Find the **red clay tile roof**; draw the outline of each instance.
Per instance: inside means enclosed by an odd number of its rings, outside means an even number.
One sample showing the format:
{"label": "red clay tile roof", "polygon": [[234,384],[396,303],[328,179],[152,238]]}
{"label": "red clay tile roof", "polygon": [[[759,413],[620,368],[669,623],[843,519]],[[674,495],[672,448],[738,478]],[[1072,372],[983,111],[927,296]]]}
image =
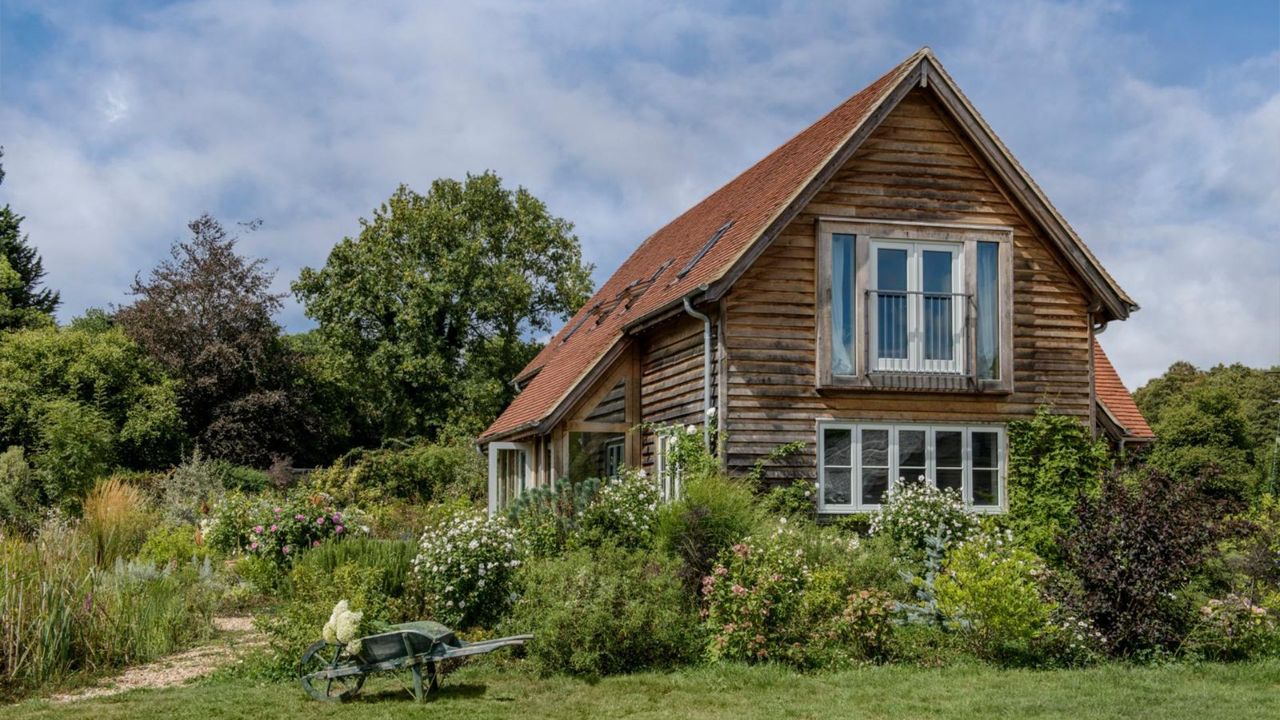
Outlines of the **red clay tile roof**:
{"label": "red clay tile roof", "polygon": [[1098,400],[1132,438],[1154,439],[1154,434],[1099,343],[1095,340],[1093,344],[1093,352],[1095,379],[1095,392]]}
{"label": "red clay tile roof", "polygon": [[[523,388],[497,420],[480,437],[481,442],[528,433],[551,416],[610,351],[621,344],[627,325],[664,309],[722,278],[830,163],[878,106],[932,53],[923,48],[645,240],[575,316],[518,375]],[[709,238],[730,221],[731,225],[682,278],[677,274],[701,251]],[[1101,268],[1073,232],[1069,240],[1083,250],[1092,266]],[[1132,303],[1116,285],[1112,288],[1123,301]],[[1110,286],[1115,283],[1102,271]],[[930,66],[942,73],[940,64]]]}
{"label": "red clay tile roof", "polygon": [[[547,417],[621,337],[625,325],[718,279],[842,146],[887,93],[928,51],[922,49],[645,240],[591,299],[520,374],[523,378],[540,369],[482,436],[482,440],[530,427]],[[630,283],[648,280],[666,262],[666,268],[627,310],[620,305],[599,323],[585,316],[616,298]],[[682,279],[674,277],[707,241],[728,220],[734,224]]]}

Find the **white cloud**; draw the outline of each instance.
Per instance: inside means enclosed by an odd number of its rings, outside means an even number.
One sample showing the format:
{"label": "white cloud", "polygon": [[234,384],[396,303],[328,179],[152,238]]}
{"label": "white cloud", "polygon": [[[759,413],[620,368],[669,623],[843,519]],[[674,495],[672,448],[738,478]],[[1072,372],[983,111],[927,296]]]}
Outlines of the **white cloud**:
{"label": "white cloud", "polygon": [[[133,273],[151,266],[192,217],[209,210],[228,222],[261,216],[265,227],[245,239],[245,247],[279,267],[281,290],[304,264],[314,265],[401,181],[423,190],[433,178],[492,168],[547,200],[553,211],[573,220],[601,280],[648,234],[920,45],[887,0],[821,5],[798,3],[749,14],[730,14],[728,3],[690,7],[674,2],[432,4],[195,0],[118,18],[72,6],[32,6],[65,36],[36,79],[16,89],[10,80],[0,111],[6,149],[4,199],[21,212],[70,314],[120,300]],[[1276,77],[1277,55],[1217,69],[1201,87],[1171,87],[1146,79],[1152,50],[1142,38],[1115,30],[1121,5],[1023,2],[1014,7],[964,2],[943,4],[936,12],[954,40],[934,45],[944,63],[1144,310],[1106,332],[1107,349],[1132,387],[1176,361],[1280,363],[1277,229],[1280,215],[1280,93],[1260,76]],[[283,319],[296,328],[306,323],[292,305]]]}

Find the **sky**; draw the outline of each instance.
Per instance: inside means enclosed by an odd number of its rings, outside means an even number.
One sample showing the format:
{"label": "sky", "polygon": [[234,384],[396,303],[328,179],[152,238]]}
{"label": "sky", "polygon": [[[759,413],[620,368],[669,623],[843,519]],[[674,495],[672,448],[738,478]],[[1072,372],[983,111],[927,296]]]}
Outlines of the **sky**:
{"label": "sky", "polygon": [[[75,2],[0,0],[0,143],[5,151],[0,203],[10,203],[43,256],[50,286],[62,291],[61,319],[126,301],[129,282],[163,257],[190,219],[208,211],[228,224],[261,218],[263,227],[240,241],[244,252],[268,259],[282,293],[303,266],[321,266],[331,248],[403,183],[424,192],[433,179],[491,170],[545,200],[553,213],[572,221],[600,284],[644,238],[920,47],[928,44],[971,100],[1141,309],[1100,338],[1128,386],[1133,390],[1180,359],[1205,367],[1219,363],[1280,364],[1280,2],[898,2],[672,3],[661,0],[427,3],[242,0]],[[292,332],[312,326],[292,299],[278,318]]]}

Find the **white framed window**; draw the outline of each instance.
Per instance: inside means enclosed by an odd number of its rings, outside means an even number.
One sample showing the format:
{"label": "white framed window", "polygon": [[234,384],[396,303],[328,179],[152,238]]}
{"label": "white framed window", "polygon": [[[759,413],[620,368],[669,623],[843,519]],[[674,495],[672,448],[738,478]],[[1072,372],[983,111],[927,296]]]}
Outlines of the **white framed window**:
{"label": "white framed window", "polygon": [[1010,228],[825,216],[817,222],[816,349],[815,383],[821,388],[843,387],[993,392],[1012,391],[1013,275],[1013,236]]}
{"label": "white framed window", "polygon": [[953,488],[961,494],[967,508],[975,512],[1002,512],[1007,508],[1005,459],[1007,451],[1004,427],[996,425],[891,424],[865,422],[821,421],[818,425],[819,512],[828,513],[849,513],[876,511],[890,492],[903,483],[925,482],[939,488]]}
{"label": "white framed window", "polygon": [[523,443],[494,442],[489,444],[489,475],[488,510],[491,517],[506,507],[529,487],[530,480],[530,446]]}
{"label": "white framed window", "polygon": [[660,432],[655,435],[654,460],[654,469],[662,499],[668,502],[678,499],[681,493],[681,469],[671,456],[672,451],[675,446],[676,438],[671,433]]}
{"label": "white framed window", "polygon": [[960,373],[964,367],[965,297],[964,293],[963,244],[954,242],[912,242],[873,239],[871,243],[870,281],[868,304],[868,325],[872,367],[879,371],[950,373]]}

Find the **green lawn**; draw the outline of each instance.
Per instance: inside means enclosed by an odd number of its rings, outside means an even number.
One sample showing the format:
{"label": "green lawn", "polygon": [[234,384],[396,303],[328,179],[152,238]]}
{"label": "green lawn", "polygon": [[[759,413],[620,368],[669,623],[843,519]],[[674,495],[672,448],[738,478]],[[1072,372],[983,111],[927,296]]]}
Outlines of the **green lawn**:
{"label": "green lawn", "polygon": [[1007,671],[978,666],[925,670],[902,667],[877,667],[832,674],[801,676],[780,668],[711,667],[668,674],[639,674],[592,683],[564,678],[541,679],[519,670],[477,664],[448,676],[443,691],[425,706],[417,706],[396,686],[384,682],[368,686],[360,700],[343,706],[312,702],[293,684],[261,684],[239,679],[214,679],[181,688],[137,691],[109,698],[56,706],[41,700],[0,708],[0,718],[18,720],[53,718],[209,720],[213,718],[369,718],[613,718],[853,718],[1072,718],[1231,719],[1280,718],[1280,662],[1263,664],[1150,667],[1109,666],[1077,671]]}

